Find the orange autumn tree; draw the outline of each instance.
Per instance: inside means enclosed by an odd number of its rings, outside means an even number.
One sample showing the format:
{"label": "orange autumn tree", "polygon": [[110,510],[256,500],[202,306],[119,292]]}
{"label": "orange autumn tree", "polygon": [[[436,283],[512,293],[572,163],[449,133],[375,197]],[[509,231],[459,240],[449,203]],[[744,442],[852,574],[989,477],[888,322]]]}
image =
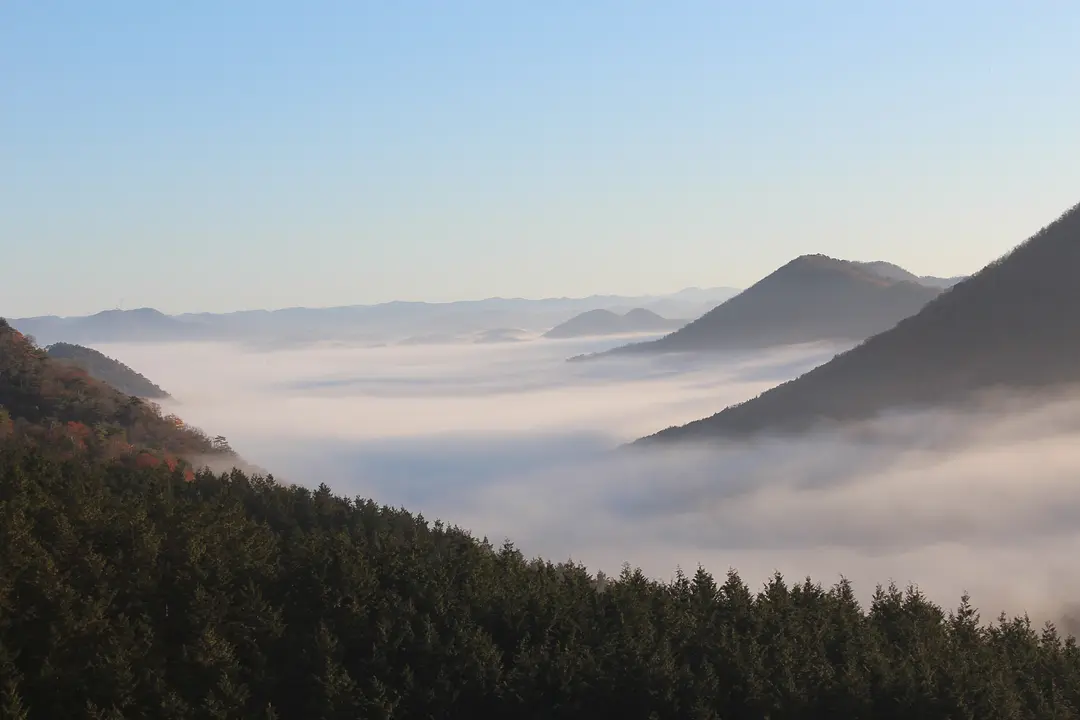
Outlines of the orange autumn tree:
{"label": "orange autumn tree", "polygon": [[14,437],[64,456],[84,455],[92,459],[129,460],[142,467],[165,465],[174,470],[188,467],[189,460],[204,456],[236,456],[221,436],[212,439],[200,430],[186,425],[175,415],[165,415],[157,404],[121,392],[104,382],[93,378],[81,367],[52,358],[29,338],[0,318],[0,417],[0,438]]}

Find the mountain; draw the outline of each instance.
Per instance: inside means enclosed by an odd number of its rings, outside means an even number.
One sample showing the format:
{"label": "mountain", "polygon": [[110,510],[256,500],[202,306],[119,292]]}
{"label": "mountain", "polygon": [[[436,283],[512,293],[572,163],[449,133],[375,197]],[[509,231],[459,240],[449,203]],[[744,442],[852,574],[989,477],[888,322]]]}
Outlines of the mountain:
{"label": "mountain", "polygon": [[1080,691],[1080,658],[1075,639],[1048,623],[1040,628],[1026,615],[985,622],[966,593],[952,611],[939,606],[916,588],[879,587],[863,602],[846,578],[828,588],[808,577],[792,583],[776,572],[755,590],[732,569],[717,579],[703,567],[660,581],[629,565],[611,577],[577,563],[527,556],[508,540],[496,546],[478,534],[360,496],[336,496],[327,485],[289,485],[241,470],[184,472],[144,450],[130,463],[92,451],[111,438],[170,444],[190,432],[68,364],[57,362],[0,320],[0,422],[0,718],[445,718],[925,718],[1074,718]]}
{"label": "mountain", "polygon": [[830,340],[860,340],[890,327],[919,310],[940,293],[939,289],[912,282],[888,278],[857,263],[835,259],[822,255],[805,255],[793,260],[746,290],[675,332],[657,340],[620,347],[608,352],[618,354],[747,349]]}
{"label": "mountain", "polygon": [[65,343],[56,343],[47,348],[47,355],[55,360],[72,364],[86,371],[91,377],[106,383],[128,395],[149,399],[166,399],[170,397],[168,393],[145,377],[124,364],[91,348]]}
{"label": "mountain", "polygon": [[953,286],[963,280],[967,276],[958,276],[946,278],[931,276],[918,276],[903,268],[894,264],[882,261],[872,261],[870,262],[860,262],[856,263],[884,277],[894,280],[901,280],[943,289]]}
{"label": "mountain", "polygon": [[606,309],[591,310],[578,315],[546,332],[543,337],[558,339],[642,332],[657,332],[681,326],[686,321],[667,319],[650,310],[642,308],[635,308],[622,315]]}
{"label": "mountain", "polygon": [[462,336],[505,328],[519,328],[528,332],[542,332],[585,311],[604,308],[620,313],[640,307],[671,317],[696,317],[739,292],[735,288],[693,288],[665,295],[645,296],[598,295],[582,298],[493,298],[442,303],[401,302],[322,308],[288,308],[277,310],[255,310],[226,313],[193,313],[169,316],[152,309],[112,310],[85,317],[42,316],[10,320],[11,325],[45,345],[61,342],[84,344],[116,342],[215,340],[243,342],[264,346],[322,341],[395,342],[409,338],[433,336]]}
{"label": "mountain", "polygon": [[[942,608],[916,588],[879,587],[867,600],[843,577],[830,587],[805,576],[791,583],[778,573],[748,585],[733,568],[716,578],[703,567],[660,581],[629,565],[612,577],[571,562],[527,556],[508,540],[496,545],[460,528],[359,496],[336,496],[328,486],[285,485],[267,477],[201,472],[179,484],[163,469],[129,469],[110,464],[54,461],[31,450],[0,446],[0,651],[0,717],[5,720],[159,718],[340,719],[612,718],[681,720],[854,718],[940,720],[1075,720],[1080,688],[1080,653],[1067,628],[994,613],[963,595],[954,609]],[[993,578],[1001,585],[1010,581],[1007,568]],[[1067,582],[1067,566],[1054,577]]]}
{"label": "mountain", "polygon": [[141,308],[132,310],[107,310],[89,316],[65,318],[49,316],[11,320],[10,324],[45,345],[50,345],[59,342],[82,343],[99,343],[133,341],[161,341],[194,339],[198,334],[197,329],[189,324],[151,308]]}
{"label": "mountain", "polygon": [[838,422],[867,419],[891,409],[931,407],[967,401],[982,391],[994,389],[1037,390],[1080,382],[1080,215],[1078,204],[1005,256],[942,294],[918,313],[800,377],[706,419],[661,432],[643,440],[654,441],[721,438],[765,432],[796,432],[824,421]]}
{"label": "mountain", "polygon": [[490,330],[484,331],[476,335],[472,341],[476,344],[499,344],[523,342],[529,338],[529,334],[523,330],[514,328],[496,328]]}
{"label": "mountain", "polygon": [[235,457],[224,438],[209,439],[202,431],[187,426],[176,416],[164,415],[155,404],[124,393],[93,377],[85,370],[70,361],[55,359],[0,318],[0,437],[16,436],[33,445],[61,450],[65,456],[118,459],[153,464],[164,462],[173,466],[181,460],[192,460],[206,456]]}

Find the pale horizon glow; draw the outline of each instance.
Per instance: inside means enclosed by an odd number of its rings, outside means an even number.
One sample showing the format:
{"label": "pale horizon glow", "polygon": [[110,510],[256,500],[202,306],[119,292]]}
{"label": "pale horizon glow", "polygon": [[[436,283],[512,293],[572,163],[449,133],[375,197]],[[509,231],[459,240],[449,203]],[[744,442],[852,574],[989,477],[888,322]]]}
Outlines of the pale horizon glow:
{"label": "pale horizon glow", "polygon": [[821,6],[784,0],[760,5],[700,0],[522,4],[480,0],[379,3],[190,2],[168,7],[125,0],[48,3],[13,0],[0,9],[0,245],[6,272],[0,287],[0,316],[83,315],[123,305],[173,313],[485,298],[660,294],[688,287],[746,287],[800,254],[819,253],[850,260],[887,260],[921,275],[969,275],[1018,244],[1080,199],[1080,96],[1064,89],[1080,86],[1074,39],[1080,35],[1080,5],[1055,2],[869,3],[845,0]]}

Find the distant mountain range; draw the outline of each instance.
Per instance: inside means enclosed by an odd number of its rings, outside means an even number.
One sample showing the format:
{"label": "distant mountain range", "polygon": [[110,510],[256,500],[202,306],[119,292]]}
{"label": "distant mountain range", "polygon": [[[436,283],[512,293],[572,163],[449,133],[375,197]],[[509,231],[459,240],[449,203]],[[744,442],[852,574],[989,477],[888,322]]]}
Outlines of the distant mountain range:
{"label": "distant mountain range", "polygon": [[48,356],[58,362],[71,364],[87,372],[90,377],[108,384],[126,395],[149,399],[168,399],[170,395],[145,377],[124,364],[93,349],[66,343],[57,343],[47,348]]}
{"label": "distant mountain range", "polygon": [[594,296],[583,298],[513,299],[498,298],[444,303],[400,302],[327,308],[304,308],[168,315],[153,309],[111,310],[80,317],[41,316],[9,320],[11,325],[45,345],[61,342],[84,344],[116,342],[222,340],[272,344],[333,340],[388,342],[428,336],[458,336],[513,328],[528,332],[543,332],[587,310],[604,309],[621,313],[640,307],[667,316],[696,317],[739,292],[736,288],[706,288],[691,288],[667,295],[647,296]]}
{"label": "distant mountain range", "polygon": [[1080,208],[1079,204],[1004,257],[948,290],[913,316],[796,379],[706,419],[664,431],[637,442],[648,443],[683,440],[714,440],[770,432],[799,432],[820,424],[864,420],[898,408],[927,408],[964,402],[989,389],[1009,389],[1031,391],[1080,382],[1080,323],[1076,317],[1080,304]]}
{"label": "distant mountain range", "polygon": [[821,255],[805,255],[793,260],[746,290],[669,335],[656,340],[619,347],[603,354],[653,353],[722,350],[741,350],[829,340],[860,340],[890,327],[918,311],[941,292],[940,286],[930,285],[899,267],[885,263],[862,263],[840,260]]}
{"label": "distant mountain range", "polygon": [[636,308],[623,314],[604,309],[591,310],[580,314],[546,332],[543,337],[558,339],[649,332],[659,332],[680,327],[687,321],[668,319],[646,308]]}

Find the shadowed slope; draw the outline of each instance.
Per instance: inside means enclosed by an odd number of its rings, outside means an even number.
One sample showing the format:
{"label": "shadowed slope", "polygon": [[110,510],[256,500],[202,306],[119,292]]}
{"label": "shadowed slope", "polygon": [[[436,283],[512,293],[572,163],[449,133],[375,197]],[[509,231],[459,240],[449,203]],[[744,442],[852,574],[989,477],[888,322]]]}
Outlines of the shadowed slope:
{"label": "shadowed slope", "polygon": [[647,353],[747,349],[830,340],[859,340],[891,327],[900,320],[915,313],[941,291],[915,283],[887,278],[857,263],[839,260],[821,255],[807,255],[795,259],[738,295],[675,332],[658,340],[615,348],[611,353]]}
{"label": "shadowed slope", "polygon": [[933,276],[918,276],[903,268],[892,263],[882,261],[858,262],[857,264],[885,277],[896,280],[903,280],[933,287],[945,289],[954,285],[963,280],[964,276],[959,276],[946,278]]}
{"label": "shadowed slope", "polygon": [[55,360],[72,364],[84,370],[92,377],[108,384],[127,395],[150,399],[165,399],[170,397],[168,393],[145,377],[126,365],[96,350],[82,346],[65,343],[57,343],[46,349],[49,357]]}
{"label": "shadowed slope", "polygon": [[966,400],[979,391],[1001,388],[1036,389],[1080,381],[1080,210],[1078,204],[1006,256],[950,289],[914,316],[802,376],[708,418],[653,435],[643,441],[713,439],[773,431],[800,431],[822,421],[865,420],[893,408],[934,406]]}

